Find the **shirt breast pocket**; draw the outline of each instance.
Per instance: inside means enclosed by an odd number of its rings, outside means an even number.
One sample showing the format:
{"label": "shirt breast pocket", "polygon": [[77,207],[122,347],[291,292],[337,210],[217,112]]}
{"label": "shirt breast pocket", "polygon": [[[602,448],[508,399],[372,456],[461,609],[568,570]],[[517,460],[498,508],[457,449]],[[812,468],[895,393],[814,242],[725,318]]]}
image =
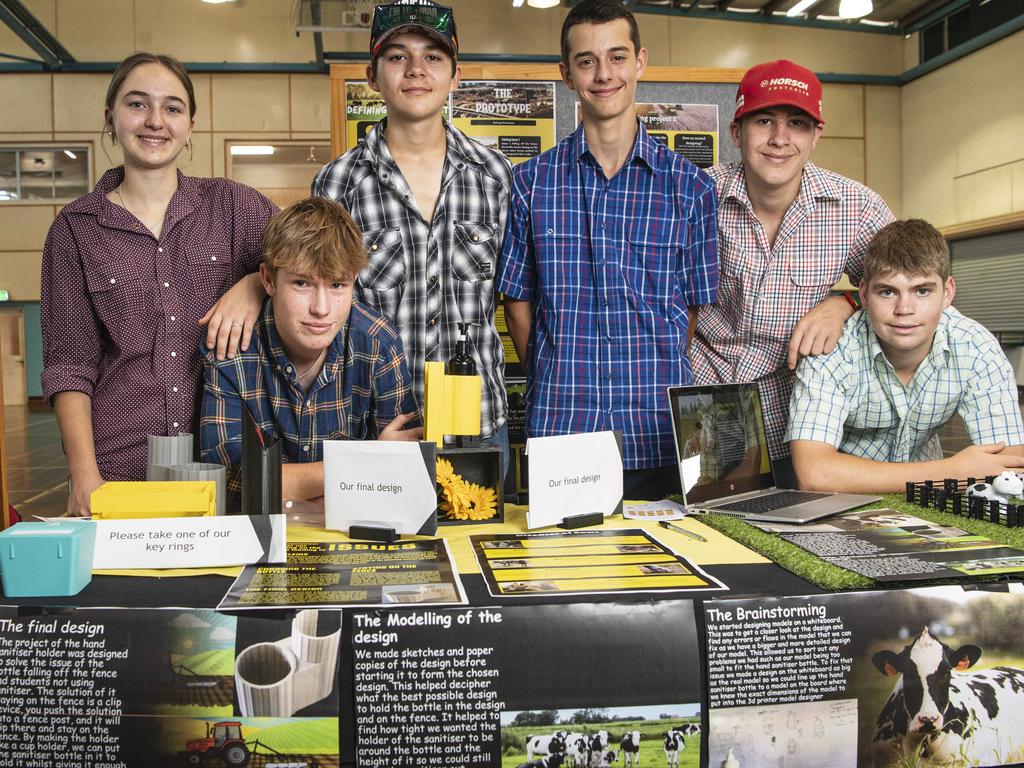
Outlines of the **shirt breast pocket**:
{"label": "shirt breast pocket", "polygon": [[361,272],[358,279],[363,301],[391,319],[395,319],[400,301],[404,292],[407,275],[400,228],[396,227],[364,232],[364,245],[368,258],[367,266]]}
{"label": "shirt breast pocket", "polygon": [[454,245],[451,262],[452,275],[457,279],[472,282],[484,281],[493,279],[497,260],[498,235],[496,225],[484,222],[456,221],[453,223],[454,233]]}
{"label": "shirt breast pocket", "polygon": [[105,330],[106,334],[121,350],[122,354],[130,351],[151,350],[153,345],[153,332],[143,330],[155,326],[153,319],[155,314],[154,285],[146,282],[129,265],[117,262],[86,263],[85,273],[87,289],[99,323]]}
{"label": "shirt breast pocket", "polygon": [[628,248],[622,252],[621,267],[624,281],[637,300],[649,305],[659,305],[668,307],[681,302],[681,287],[686,281],[686,269],[678,255],[678,248],[670,243],[641,239],[630,236]]}
{"label": "shirt breast pocket", "polygon": [[220,296],[230,288],[233,282],[232,268],[232,256],[230,248],[227,243],[214,242],[205,244],[201,247],[190,247],[184,249],[185,260],[190,274],[195,284],[203,287],[203,293],[209,295]]}
{"label": "shirt breast pocket", "polygon": [[815,289],[829,290],[839,280],[845,268],[845,255],[841,253],[829,252],[811,252],[803,252],[799,257],[792,259],[790,273],[790,280],[800,291],[809,291]]}

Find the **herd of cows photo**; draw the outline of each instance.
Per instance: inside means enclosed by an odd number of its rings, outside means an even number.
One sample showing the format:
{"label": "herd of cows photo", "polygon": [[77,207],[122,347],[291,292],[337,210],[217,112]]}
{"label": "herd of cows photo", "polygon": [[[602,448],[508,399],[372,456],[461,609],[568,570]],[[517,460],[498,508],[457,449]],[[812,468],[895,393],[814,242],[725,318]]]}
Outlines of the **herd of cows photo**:
{"label": "herd of cows photo", "polygon": [[505,746],[501,768],[641,768],[695,768],[700,765],[701,724],[698,717],[693,719],[637,720],[625,722],[552,725],[544,727],[506,726],[502,728],[502,741]]}

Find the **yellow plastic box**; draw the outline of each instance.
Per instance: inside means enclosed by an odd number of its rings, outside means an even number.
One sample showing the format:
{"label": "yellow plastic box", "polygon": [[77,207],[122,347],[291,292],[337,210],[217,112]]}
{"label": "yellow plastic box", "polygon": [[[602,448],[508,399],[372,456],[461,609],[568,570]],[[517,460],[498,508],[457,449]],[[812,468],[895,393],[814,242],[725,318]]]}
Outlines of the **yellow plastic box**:
{"label": "yellow plastic box", "polygon": [[191,517],[212,516],[216,515],[216,486],[214,481],[164,481],[118,482],[106,482],[93,493],[90,499],[93,519],[102,520],[174,517]]}

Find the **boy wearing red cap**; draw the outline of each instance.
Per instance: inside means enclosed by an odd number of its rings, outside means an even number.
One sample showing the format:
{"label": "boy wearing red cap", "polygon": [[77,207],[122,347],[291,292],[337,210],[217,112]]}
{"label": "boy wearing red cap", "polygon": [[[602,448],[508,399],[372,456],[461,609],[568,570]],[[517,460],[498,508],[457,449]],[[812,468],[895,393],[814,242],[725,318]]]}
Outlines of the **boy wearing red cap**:
{"label": "boy wearing red cap", "polygon": [[715,166],[709,170],[719,194],[719,303],[701,307],[690,351],[695,379],[699,384],[758,380],[776,481],[784,487],[795,487],[787,445],[783,442],[795,364],[800,356],[832,352],[845,322],[856,308],[851,297],[828,297],[831,289],[845,271],[855,285],[860,281],[862,260],[873,234],[894,219],[883,200],[864,185],[813,165],[809,158],[822,132],[821,83],[813,72],[790,61],[780,60],[755,66],[745,74],[739,87],[731,135],[741,154],[741,162]]}
{"label": "boy wearing red cap", "polygon": [[312,194],[333,199],[347,209],[362,231],[369,262],[359,275],[355,298],[384,315],[399,329],[418,401],[423,402],[425,361],[446,361],[453,356],[459,336],[458,323],[469,323],[468,347],[483,381],[481,405],[481,437],[502,447],[507,459],[506,401],[503,378],[504,351],[496,329],[494,279],[503,236],[512,169],[506,157],[470,139],[442,118],[449,94],[459,86],[458,43],[453,10],[426,0],[402,0],[375,7],[370,44],[371,62],[367,69],[368,84],[382,95],[388,116],[371,129],[360,143],[322,169],[313,181]]}

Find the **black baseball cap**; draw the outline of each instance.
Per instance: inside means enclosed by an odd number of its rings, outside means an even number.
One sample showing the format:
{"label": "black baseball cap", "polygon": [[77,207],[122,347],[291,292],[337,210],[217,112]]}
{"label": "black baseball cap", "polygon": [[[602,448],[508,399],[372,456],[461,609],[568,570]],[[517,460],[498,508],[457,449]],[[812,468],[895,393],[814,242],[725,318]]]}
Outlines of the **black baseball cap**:
{"label": "black baseball cap", "polygon": [[378,55],[384,43],[391,37],[406,31],[415,30],[426,34],[442,44],[453,58],[457,58],[458,47],[455,20],[452,8],[435,4],[429,0],[399,0],[395,3],[376,5],[371,30],[370,54],[374,57]]}

